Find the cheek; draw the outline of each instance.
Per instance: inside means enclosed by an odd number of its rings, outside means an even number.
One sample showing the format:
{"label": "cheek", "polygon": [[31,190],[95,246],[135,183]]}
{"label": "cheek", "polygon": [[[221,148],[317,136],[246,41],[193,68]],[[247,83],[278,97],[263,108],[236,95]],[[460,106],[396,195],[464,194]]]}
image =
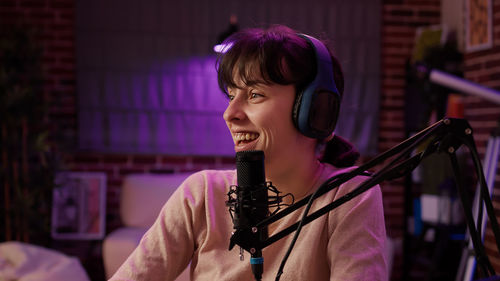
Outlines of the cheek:
{"label": "cheek", "polygon": [[294,127],[292,120],[291,113],[289,114],[273,114],[267,118],[261,118],[259,126],[261,129],[261,134],[264,136],[265,144],[268,148],[274,145],[286,146],[288,142],[295,142],[297,138],[301,136],[300,132]]}

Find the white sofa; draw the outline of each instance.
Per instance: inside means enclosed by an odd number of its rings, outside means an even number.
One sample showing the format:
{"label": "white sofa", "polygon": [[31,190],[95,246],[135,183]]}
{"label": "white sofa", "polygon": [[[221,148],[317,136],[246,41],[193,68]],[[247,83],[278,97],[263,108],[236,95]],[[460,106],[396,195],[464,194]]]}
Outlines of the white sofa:
{"label": "white sofa", "polygon": [[[102,250],[104,266],[107,279],[109,279],[137,246],[141,238],[147,230],[154,222],[164,204],[176,189],[190,174],[182,173],[177,174],[137,174],[129,175],[124,178],[121,194],[120,203],[120,215],[123,223],[123,227],[117,229],[105,237]],[[176,280],[189,280],[189,271],[187,268]]]}
{"label": "white sofa", "polygon": [[46,248],[40,246],[14,241],[0,242],[0,280],[7,280],[28,281],[32,280],[45,281],[61,280],[84,281],[90,281],[89,277],[77,258],[69,256],[55,250]]}

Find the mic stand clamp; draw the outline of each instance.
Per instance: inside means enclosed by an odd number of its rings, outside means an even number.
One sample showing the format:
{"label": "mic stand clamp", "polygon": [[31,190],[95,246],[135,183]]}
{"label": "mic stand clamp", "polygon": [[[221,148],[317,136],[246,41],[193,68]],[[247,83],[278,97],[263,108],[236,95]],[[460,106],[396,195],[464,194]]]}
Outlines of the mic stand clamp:
{"label": "mic stand clamp", "polygon": [[[262,226],[254,225],[243,215],[241,213],[240,204],[249,204],[244,200],[255,200],[250,194],[250,198],[246,198],[239,203],[237,195],[240,191],[238,186],[232,185],[227,195],[228,199],[225,206],[229,207],[229,212],[234,223],[236,231],[233,232],[229,244],[229,251],[236,245],[238,245],[243,249],[252,254],[262,250],[264,248],[263,241],[267,241],[268,235],[266,225]],[[261,186],[275,195],[270,195],[265,207],[274,207],[275,211],[269,215],[271,216],[280,211],[282,206],[291,206],[295,201],[293,194],[289,193],[284,195],[280,195],[281,192],[270,182],[266,182],[265,186]],[[283,198],[290,196],[291,204],[283,203]]]}
{"label": "mic stand clamp", "polygon": [[242,229],[239,229],[232,233],[230,240],[229,249],[230,251],[236,245],[238,245],[245,250],[252,254],[258,251],[262,250],[262,242],[261,235],[262,231],[260,231],[258,227],[254,226],[246,228]]}
{"label": "mic stand clamp", "polygon": [[[243,249],[247,251],[251,254],[250,264],[251,264],[252,271],[257,280],[261,280],[260,279],[263,273],[263,264],[261,240],[261,235],[265,233],[256,227],[252,227],[250,228],[238,229],[231,235],[229,249],[230,251],[236,244],[240,246],[240,249]],[[242,254],[240,251],[240,260],[243,260]]]}

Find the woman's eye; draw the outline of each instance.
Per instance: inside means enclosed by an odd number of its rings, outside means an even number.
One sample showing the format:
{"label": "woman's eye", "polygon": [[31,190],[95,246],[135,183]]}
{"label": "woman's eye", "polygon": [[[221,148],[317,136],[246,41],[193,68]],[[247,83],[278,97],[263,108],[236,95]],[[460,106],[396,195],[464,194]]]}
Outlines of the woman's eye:
{"label": "woman's eye", "polygon": [[229,97],[229,101],[230,101],[234,100],[235,96],[233,95],[227,95],[228,99]]}
{"label": "woman's eye", "polygon": [[254,98],[263,97],[263,95],[258,93],[251,93],[250,98],[253,99]]}

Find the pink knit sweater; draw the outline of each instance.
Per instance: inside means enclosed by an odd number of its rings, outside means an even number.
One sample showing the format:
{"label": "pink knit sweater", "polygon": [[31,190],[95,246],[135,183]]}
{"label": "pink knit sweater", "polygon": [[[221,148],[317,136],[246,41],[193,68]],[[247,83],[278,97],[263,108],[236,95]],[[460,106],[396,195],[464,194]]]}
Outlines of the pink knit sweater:
{"label": "pink knit sweater", "polygon": [[[250,255],[245,253],[245,261],[240,261],[238,245],[228,252],[228,247],[233,225],[225,203],[230,185],[236,184],[236,171],[218,171],[208,170],[193,174],[181,185],[164,206],[155,222],[142,239],[140,244],[110,280],[174,280],[191,261],[191,280],[218,281],[222,280],[235,281],[254,280],[249,263]],[[304,227],[284,270],[280,280],[337,280],[341,281],[352,280],[386,280],[387,276],[384,249],[386,235],[380,187],[376,186]],[[281,261],[293,236],[292,234],[263,249],[264,265],[263,280],[274,280]],[[365,178],[357,177],[315,200],[310,213],[339,198],[362,182]],[[302,214],[302,208],[272,225],[269,236],[296,222]],[[328,164],[321,177],[323,181],[340,172]]]}

